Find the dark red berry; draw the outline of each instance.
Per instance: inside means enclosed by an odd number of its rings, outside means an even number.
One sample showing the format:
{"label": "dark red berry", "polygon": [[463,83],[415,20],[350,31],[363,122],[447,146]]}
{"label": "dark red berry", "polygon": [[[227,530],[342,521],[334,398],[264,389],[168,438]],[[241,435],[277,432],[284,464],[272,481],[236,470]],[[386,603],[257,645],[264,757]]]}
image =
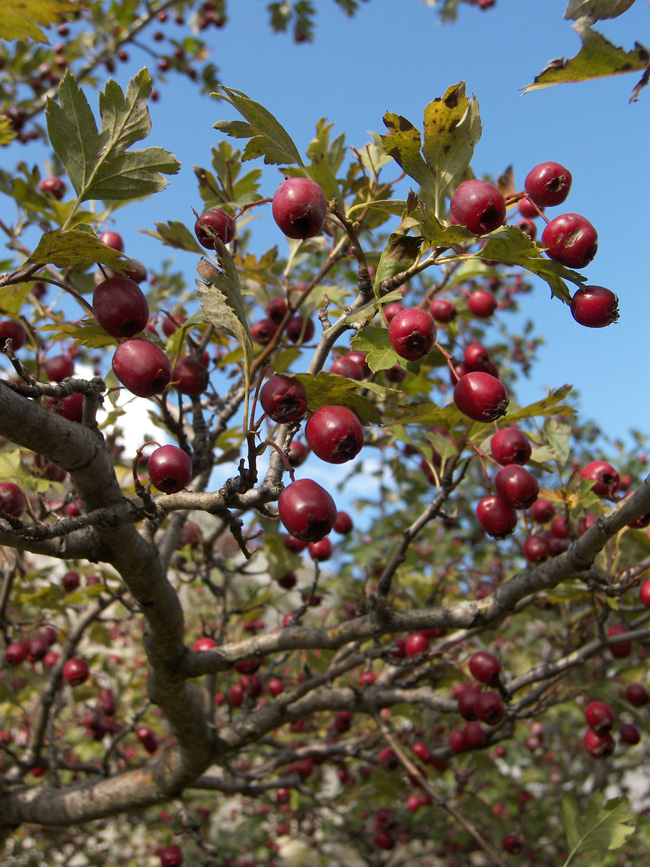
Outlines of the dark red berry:
{"label": "dark red berry", "polygon": [[279,517],[287,531],[299,540],[306,543],[318,541],[328,535],[333,528],[337,515],[337,511],[334,501],[329,493],[316,482],[309,479],[300,479],[285,487],[281,493],[278,502]]}
{"label": "dark red berry", "polygon": [[346,407],[338,406],[322,406],[311,416],[305,428],[305,436],[311,449],[319,458],[330,463],[337,464],[346,462],[354,458],[360,451],[363,445],[364,438],[363,429],[355,413]]}
{"label": "dark red berry", "polygon": [[114,231],[106,231],[99,236],[99,240],[107,246],[120,252],[124,252],[124,243],[120,234]]}
{"label": "dark red berry", "polygon": [[353,522],[349,514],[344,511],[339,511],[337,514],[336,520],[333,527],[334,531],[342,535],[346,535],[350,533],[354,527]]}
{"label": "dark red berry", "polygon": [[269,344],[273,338],[277,330],[277,322],[270,318],[265,318],[255,323],[251,328],[251,333],[253,340],[261,346],[265,346]]}
{"label": "dark red berry", "polygon": [[496,539],[501,539],[515,531],[517,523],[517,516],[516,511],[505,503],[497,495],[488,495],[480,500],[476,509],[477,519],[486,533]]}
{"label": "dark red berry", "polygon": [[489,233],[503,225],[505,220],[506,208],[504,198],[498,187],[484,180],[472,179],[460,183],[453,196],[450,205],[450,211],[453,218],[460,224],[466,226],[473,234],[481,235]]}
{"label": "dark red berry", "polygon": [[15,518],[19,518],[26,508],[26,502],[24,494],[17,484],[10,482],[0,482],[0,510],[5,513]]}
{"label": "dark red berry", "polygon": [[499,674],[501,670],[501,664],[494,655],[486,651],[478,651],[472,655],[469,661],[469,668],[472,675],[478,682],[488,685],[494,685],[498,680]]}
{"label": "dark red berry", "polygon": [[512,832],[505,835],[502,839],[502,848],[510,854],[519,854],[523,849],[523,842],[520,836],[516,832]]}
{"label": "dark red berry", "polygon": [[419,655],[427,650],[429,645],[429,638],[422,632],[417,632],[409,635],[406,640],[404,645],[406,655],[410,657],[414,657]]}
{"label": "dark red berry", "polygon": [[620,478],[618,473],[608,462],[597,460],[589,463],[580,471],[580,479],[585,479],[592,480],[594,483],[590,489],[599,496],[613,496],[619,487]]}
{"label": "dark red berry", "polygon": [[615,749],[615,742],[609,732],[601,734],[596,733],[593,729],[588,729],[584,736],[583,741],[585,747],[592,757],[600,759],[607,758],[612,755]]}
{"label": "dark red berry", "polygon": [[469,371],[483,371],[490,372],[486,369],[490,363],[490,358],[488,350],[478,342],[473,342],[468,344],[464,351],[464,362]]}
{"label": "dark red berry", "polygon": [[209,372],[206,366],[194,358],[188,357],[183,357],[178,360],[173,371],[172,378],[172,385],[179,393],[187,395],[191,397],[197,397],[204,393],[208,387],[209,377]]}
{"label": "dark red berry", "polygon": [[290,444],[287,457],[288,457],[289,463],[293,468],[300,466],[306,459],[309,453],[309,451],[305,445],[300,440],[293,440]]}
{"label": "dark red berry", "polygon": [[542,244],[550,258],[570,268],[584,268],[590,263],[596,254],[598,247],[598,236],[595,228],[587,219],[578,214],[568,213],[559,216],[546,225],[541,240]]}
{"label": "dark red berry", "polygon": [[435,321],[441,324],[447,324],[455,319],[457,315],[457,311],[452,302],[442,298],[435,298],[430,302],[429,311]]}
{"label": "dark red berry", "polygon": [[327,213],[327,202],[322,189],[316,182],[308,178],[294,177],[288,177],[276,191],[273,197],[272,210],[274,220],[282,232],[288,237],[295,239],[304,239],[313,237],[321,233]]}
{"label": "dark red berry", "polygon": [[288,423],[301,419],[307,409],[307,392],[300,381],[291,377],[278,374],[275,374],[265,383],[260,392],[259,399],[264,411],[272,421],[280,423]]}
{"label": "dark red berry", "polygon": [[148,471],[151,482],[157,490],[170,494],[176,493],[186,487],[192,476],[192,461],[190,457],[183,449],[173,445],[166,445],[157,449],[150,455],[148,463]]}
{"label": "dark red berry", "polygon": [[628,723],[624,723],[620,726],[619,733],[621,741],[627,745],[633,746],[640,742],[640,733],[638,728],[634,724]]}
{"label": "dark red berry", "polygon": [[609,705],[601,701],[592,701],[587,706],[585,710],[585,720],[588,726],[597,733],[600,734],[610,731],[613,727],[616,721],[616,715]]}
{"label": "dark red berry", "polygon": [[327,537],[315,542],[310,542],[308,546],[309,556],[315,561],[325,561],[330,559],[332,555],[332,544],[330,539]]}
{"label": "dark red berry", "polygon": [[103,281],[96,287],[93,297],[93,311],[98,324],[110,335],[117,338],[132,337],[145,329],[149,316],[149,308],[145,296],[136,282],[126,277],[116,276]]}
{"label": "dark red berry", "polygon": [[475,705],[475,713],[478,720],[488,725],[493,726],[497,725],[504,717],[505,711],[502,700],[496,692],[488,691],[479,693]]}
{"label": "dark red berry", "polygon": [[270,298],[265,309],[266,316],[277,323],[281,322],[287,312],[288,306],[286,298],[283,296],[277,296]]}
{"label": "dark red berry", "polygon": [[502,468],[497,474],[494,480],[494,485],[497,495],[508,505],[517,510],[529,508],[535,501],[539,494],[539,484],[533,475],[525,468],[517,464],[510,464]]}
{"label": "dark red berry", "polygon": [[548,542],[543,536],[533,535],[527,538],[523,544],[523,552],[527,560],[532,563],[539,563],[546,559],[549,555],[550,551]]}
{"label": "dark red berry", "polygon": [[314,336],[315,328],[312,318],[305,319],[300,315],[296,315],[289,320],[286,331],[287,336],[292,343],[297,344],[309,343]]}
{"label": "dark red berry", "polygon": [[536,165],[527,175],[524,184],[525,189],[530,199],[541,207],[552,207],[563,203],[568,196],[572,182],[572,175],[567,169],[558,163],[550,161]]}
{"label": "dark red berry", "polygon": [[470,721],[477,719],[476,710],[476,703],[478,698],[481,693],[476,689],[469,687],[461,689],[457,696],[458,710],[463,719]]}
{"label": "dark red berry", "polygon": [[173,844],[160,849],[158,854],[161,862],[161,867],[182,867],[184,859],[182,851],[178,845]]}
{"label": "dark red berry", "polygon": [[505,428],[498,431],[491,439],[491,447],[492,455],[498,463],[504,466],[508,464],[516,464],[523,465],[529,460],[532,454],[532,447],[528,438],[523,432],[516,428]]}
{"label": "dark red berry", "polygon": [[132,338],[120,344],[117,348],[113,358],[112,367],[118,379],[129,391],[140,397],[150,397],[162,393],[171,380],[171,366],[169,360],[163,351],[153,343],[143,338]]}
{"label": "dark red berry", "polygon": [[543,498],[538,498],[532,505],[529,510],[529,513],[532,520],[539,524],[546,524],[555,516],[555,508],[553,503],[548,500]]}
{"label": "dark red berry", "polygon": [[13,666],[17,666],[27,659],[29,648],[28,643],[20,641],[18,642],[12,642],[6,647],[4,657],[6,664]]}
{"label": "dark red berry", "polygon": [[641,707],[649,703],[650,703],[650,695],[645,687],[639,683],[632,683],[627,686],[625,693],[625,699],[631,704],[636,707]]}
{"label": "dark red berry", "polygon": [[497,301],[492,293],[484,289],[477,289],[468,296],[467,304],[469,311],[479,318],[489,318],[494,312],[497,306]]}
{"label": "dark red berry", "polygon": [[392,347],[400,357],[413,361],[418,360],[427,355],[434,345],[437,335],[437,330],[432,316],[419,308],[408,308],[398,312],[389,323],[388,336]]}
{"label": "dark red berry", "polygon": [[13,320],[0,321],[0,352],[3,348],[6,340],[10,338],[13,343],[13,348],[14,352],[19,350],[25,345],[26,339],[26,333],[21,324]]}
{"label": "dark red berry", "polygon": [[224,244],[228,244],[233,240],[235,233],[235,221],[230,216],[220,209],[213,208],[203,212],[195,222],[194,230],[198,241],[206,249],[215,249],[215,236]]}
{"label": "dark red berry", "polygon": [[[632,646],[631,642],[619,642],[609,646],[610,653],[617,658],[626,658],[630,656],[632,650]],[[625,634],[630,631],[624,624],[618,624],[610,627],[607,632],[608,637],[612,637]]]}
{"label": "dark red berry", "polygon": [[580,324],[587,327],[596,328],[604,327],[617,321],[619,317],[617,296],[610,290],[604,287],[595,285],[580,287],[575,293],[571,302],[571,311],[574,319]]}
{"label": "dark red berry", "polygon": [[64,664],[62,672],[64,679],[72,686],[77,686],[83,683],[88,679],[90,672],[89,665],[85,660],[78,658],[71,658]]}
{"label": "dark red berry", "polygon": [[39,186],[40,192],[46,195],[51,195],[59,201],[64,197],[67,187],[63,180],[58,177],[49,177],[42,180]]}
{"label": "dark red berry", "polygon": [[59,382],[66,378],[73,376],[74,372],[74,361],[67,355],[60,355],[51,357],[45,361],[45,372],[49,380]]}
{"label": "dark red berry", "polygon": [[481,371],[471,371],[460,379],[455,387],[453,397],[455,405],[464,415],[478,422],[488,422],[493,421],[505,414],[508,404],[508,396],[506,388],[500,380],[488,373]]}

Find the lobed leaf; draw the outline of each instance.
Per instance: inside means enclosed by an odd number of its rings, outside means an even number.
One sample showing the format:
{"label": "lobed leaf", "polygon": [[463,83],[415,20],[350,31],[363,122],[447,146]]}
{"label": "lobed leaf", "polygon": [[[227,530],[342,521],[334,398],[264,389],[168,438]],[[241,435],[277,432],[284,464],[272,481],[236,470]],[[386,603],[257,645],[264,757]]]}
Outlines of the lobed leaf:
{"label": "lobed leaf", "polygon": [[388,112],[382,118],[390,133],[381,136],[381,142],[387,155],[393,158],[407,174],[426,190],[435,196],[435,179],[430,167],[426,163],[421,154],[422,141],[420,133],[414,125],[403,116]]}
{"label": "lobed leaf", "polygon": [[0,39],[25,41],[30,40],[44,43],[48,42],[47,36],[38,25],[48,25],[57,21],[65,14],[71,14],[78,11],[77,6],[70,0],[3,0],[0,10]]}
{"label": "lobed leaf", "polygon": [[197,241],[193,233],[189,230],[185,224],[180,221],[169,221],[166,223],[159,222],[155,223],[156,231],[144,230],[139,230],[144,234],[154,237],[162,241],[164,245],[177,249],[181,249],[189,252],[202,254],[204,251]]}
{"label": "lobed leaf", "polygon": [[576,855],[589,852],[602,852],[619,849],[636,830],[630,823],[629,803],[626,798],[613,799],[603,805],[603,792],[596,790],[590,796],[584,820],[580,817],[579,808],[575,796],[568,792],[563,795],[560,818],[569,844],[570,852],[562,867],[567,867]]}
{"label": "lobed leaf", "polygon": [[96,264],[103,264],[116,271],[123,272],[129,269],[130,261],[126,256],[103,243],[92,233],[79,229],[74,229],[66,231],[57,229],[47,232],[42,235],[36,248],[28,259],[26,264],[52,264],[60,268],[76,265],[87,267]]}

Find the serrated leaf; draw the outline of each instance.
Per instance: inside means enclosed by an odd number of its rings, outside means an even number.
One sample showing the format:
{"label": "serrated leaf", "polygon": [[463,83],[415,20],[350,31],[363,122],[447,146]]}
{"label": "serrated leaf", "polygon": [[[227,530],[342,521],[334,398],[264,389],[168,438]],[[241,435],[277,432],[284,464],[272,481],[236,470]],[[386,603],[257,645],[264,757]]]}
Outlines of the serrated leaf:
{"label": "serrated leaf", "polygon": [[8,285],[0,288],[0,309],[5,315],[16,316],[18,315],[25,299],[33,286],[32,283],[27,282],[15,285]]}
{"label": "serrated leaf", "polygon": [[196,281],[199,300],[206,318],[216,327],[232,335],[241,345],[248,365],[252,356],[252,339],[248,325],[236,268],[229,252],[219,239],[215,238],[216,252],[219,258],[220,270],[205,258],[201,259],[197,268],[201,281]]}
{"label": "serrated leaf", "polygon": [[615,46],[599,33],[588,28],[580,33],[582,47],[576,56],[567,60],[561,58],[551,61],[543,71],[535,77],[533,83],[523,88],[522,93],[528,93],[562,83],[572,83],[607,77],[637,71],[644,71],[650,62],[650,54],[646,48],[637,43],[632,51],[627,52],[622,48]]}
{"label": "serrated leaf", "polygon": [[[343,322],[347,323],[357,328],[371,321],[376,314],[380,306],[384,306],[394,301],[401,301],[403,298],[401,290],[398,288],[384,295],[379,299],[375,298],[371,301],[361,307],[346,315],[331,328],[340,328]],[[327,296],[330,297],[330,292]],[[329,330],[325,334],[329,332]]]}
{"label": "serrated leaf", "polygon": [[303,165],[299,152],[293,141],[284,128],[269,111],[240,91],[221,86],[220,91],[213,95],[228,102],[244,117],[247,123],[218,121],[213,127],[226,134],[240,138],[249,138],[242,155],[243,162],[263,155],[265,164],[274,164]]}
{"label": "serrated leaf", "polygon": [[389,237],[387,246],[382,251],[378,265],[375,281],[378,284],[406,270],[416,261],[423,239],[402,234],[394,233]]}
{"label": "serrated leaf", "polygon": [[111,345],[116,345],[117,341],[106,332],[98,325],[91,321],[83,321],[79,323],[53,324],[45,325],[38,329],[40,331],[50,331],[54,332],[50,339],[53,341],[65,339],[73,339],[76,345],[82,345],[91,348],[102,348]]}
{"label": "serrated leaf", "polygon": [[168,183],[161,174],[175,174],[181,166],[170,153],[160,147],[127,152],[128,147],[149,134],[151,126],[146,100],[151,92],[152,82],[148,70],[142,69],[129,83],[125,96],[117,83],[111,80],[100,97],[101,131],[97,128],[95,119],[85,96],[70,71],[66,71],[59,87],[59,104],[48,98],[46,110],[48,131],[53,148],[64,166],[80,202],[91,199],[124,200],[141,197],[162,190]]}
{"label": "serrated leaf", "polygon": [[465,95],[465,83],[461,82],[447,89],[443,98],[437,98],[426,106],[424,117],[424,142],[422,150],[428,166],[432,169],[435,177],[435,192],[436,212],[441,213],[444,198],[450,190],[456,187],[470,163],[476,143],[480,140],[482,130],[478,102],[473,95],[470,101]]}
{"label": "serrated leaf", "polygon": [[12,126],[10,119],[3,115],[0,118],[0,147],[9,144],[17,135]]}
{"label": "serrated leaf", "polygon": [[360,212],[367,210],[375,210],[401,217],[407,207],[407,200],[389,199],[384,200],[375,200],[367,202],[360,202],[352,206],[348,211],[346,215],[349,219],[353,219],[354,214],[359,211]]}
{"label": "serrated leaf", "polygon": [[347,407],[353,410],[357,415],[362,424],[381,423],[381,414],[373,402],[359,393],[360,389],[372,386],[369,390],[382,397],[393,390],[386,389],[373,383],[366,382],[360,383],[342,376],[324,371],[320,371],[315,377],[309,374],[298,374],[293,377],[302,383],[307,393],[308,409],[312,411],[324,405],[338,405]]}
{"label": "serrated leaf", "polygon": [[140,230],[142,234],[145,234],[158,239],[162,241],[164,245],[194,253],[203,254],[204,251],[197,241],[193,233],[189,230],[185,224],[180,221],[168,221],[167,223],[155,222],[156,231],[146,230]]}
{"label": "serrated leaf", "polygon": [[567,793],[563,796],[561,818],[562,822],[571,820],[575,823],[570,844],[570,852],[562,867],[567,867],[576,856],[588,852],[602,852],[615,850],[621,847],[636,830],[630,823],[631,817],[628,800],[624,798],[613,799],[603,805],[603,793],[595,790],[590,796],[584,821],[581,820],[577,806],[572,805],[570,800],[572,796]]}
{"label": "serrated leaf", "polygon": [[565,415],[574,416],[576,412],[574,408],[560,403],[570,392],[573,386],[565,385],[550,391],[547,396],[541,400],[524,407],[509,407],[508,411],[504,417],[504,421],[508,423],[521,420],[525,418],[531,418],[550,415]]}
{"label": "serrated leaf", "polygon": [[559,462],[560,468],[564,467],[568,461],[570,455],[572,431],[569,425],[558,422],[554,419],[549,419],[545,422],[543,430],[546,437],[555,454],[555,460]]}
{"label": "serrated leaf", "polygon": [[3,0],[0,10],[0,39],[11,40],[18,39],[24,41],[30,40],[47,43],[47,35],[36,25],[48,25],[60,19],[62,15],[77,12],[79,8],[70,0]]}
{"label": "serrated leaf", "polygon": [[589,17],[594,20],[608,19],[617,17],[621,15],[631,7],[636,0],[569,0],[568,4],[563,16],[564,20],[577,20],[583,17]]}
{"label": "serrated leaf", "polygon": [[388,333],[386,329],[372,326],[367,326],[356,334],[350,342],[353,349],[366,353],[366,362],[370,369],[374,372],[391,368],[399,361],[399,357],[392,347],[388,338]]}
{"label": "serrated leaf", "polygon": [[390,133],[381,136],[381,142],[387,155],[393,158],[407,174],[426,190],[435,196],[435,181],[433,173],[423,158],[421,152],[422,142],[420,132],[412,123],[402,116],[388,111],[382,118]]}
{"label": "serrated leaf", "polygon": [[73,229],[68,231],[58,230],[47,232],[42,235],[36,248],[27,261],[30,264],[52,264],[60,268],[72,265],[78,265],[86,267],[96,264],[103,264],[119,272],[126,272],[133,263],[123,254],[100,241],[95,235],[81,229]]}

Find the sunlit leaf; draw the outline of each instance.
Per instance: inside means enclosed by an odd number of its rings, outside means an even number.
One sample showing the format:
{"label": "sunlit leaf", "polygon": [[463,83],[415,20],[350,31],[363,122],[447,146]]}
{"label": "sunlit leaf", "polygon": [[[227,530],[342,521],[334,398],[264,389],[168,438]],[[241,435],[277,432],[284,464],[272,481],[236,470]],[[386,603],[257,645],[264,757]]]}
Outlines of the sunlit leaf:
{"label": "sunlit leaf", "polygon": [[69,0],[3,0],[0,9],[0,39],[11,40],[18,39],[24,41],[31,40],[44,43],[48,41],[45,33],[36,25],[48,25],[57,21],[65,14],[71,14],[79,10],[77,5]]}

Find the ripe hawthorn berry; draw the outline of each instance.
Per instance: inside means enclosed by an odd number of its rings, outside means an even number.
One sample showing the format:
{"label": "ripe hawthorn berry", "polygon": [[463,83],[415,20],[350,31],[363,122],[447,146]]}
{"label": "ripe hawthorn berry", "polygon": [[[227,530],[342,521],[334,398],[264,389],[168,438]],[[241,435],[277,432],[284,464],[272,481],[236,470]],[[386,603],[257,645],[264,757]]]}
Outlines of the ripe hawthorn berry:
{"label": "ripe hawthorn berry", "polygon": [[583,741],[585,747],[592,757],[599,759],[607,758],[612,755],[615,749],[615,742],[609,731],[602,734],[597,733],[592,729],[588,729],[584,736]]}
{"label": "ripe hawthorn berry", "polygon": [[476,516],[481,526],[487,534],[496,539],[501,539],[515,531],[517,523],[517,516],[516,511],[505,503],[496,495],[488,495],[480,500],[476,509]]}
{"label": "ripe hawthorn berry", "polygon": [[505,428],[500,430],[491,437],[491,447],[492,455],[498,463],[504,466],[510,464],[516,464],[523,465],[529,460],[532,454],[532,447],[528,438],[523,432],[516,428]]}
{"label": "ripe hawthorn berry", "polygon": [[363,378],[363,374],[361,366],[353,359],[343,356],[335,359],[330,368],[330,372],[336,375],[343,376],[349,379],[360,380]]}
{"label": "ripe hawthorn berry", "polygon": [[388,304],[384,309],[384,314],[388,323],[390,323],[395,316],[399,313],[405,309],[403,304],[397,301],[395,301]]}
{"label": "ripe hawthorn berry", "polygon": [[233,240],[235,233],[235,220],[221,209],[213,208],[203,212],[195,222],[194,230],[197,239],[202,246],[207,249],[215,250],[215,236],[224,244],[228,244]]}
{"label": "ripe hawthorn berry", "polygon": [[447,324],[454,320],[457,315],[457,311],[452,302],[442,298],[434,298],[429,305],[429,311],[435,321],[441,324]]}
{"label": "ripe hawthorn berry", "polygon": [[17,484],[10,482],[0,482],[0,510],[5,513],[17,519],[24,511],[26,507],[26,499],[21,489]]}
{"label": "ripe hawthorn berry", "polygon": [[490,357],[487,349],[477,342],[471,342],[465,347],[463,358],[466,365],[469,371],[486,371],[490,363]]}
{"label": "ripe hawthorn berry", "polygon": [[304,416],[307,406],[307,392],[300,381],[285,375],[276,374],[271,376],[261,389],[259,397],[262,408],[269,418],[275,422],[284,424],[296,421]]}
{"label": "ripe hawthorn berry", "polygon": [[538,563],[543,561],[549,556],[550,550],[548,541],[543,536],[535,535],[531,535],[524,541],[522,546],[524,555],[529,562],[534,563]]}
{"label": "ripe hawthorn berry", "polygon": [[49,650],[49,646],[44,638],[40,636],[37,636],[29,641],[28,646],[28,658],[29,662],[34,663],[43,659]]}
{"label": "ripe hawthorn berry", "polygon": [[287,299],[283,296],[275,296],[270,298],[266,306],[265,311],[267,317],[277,323],[280,323],[284,317],[288,309]]}
{"label": "ripe hawthorn berry", "polygon": [[148,753],[153,754],[158,748],[158,744],[156,736],[150,727],[145,725],[137,726],[135,733],[137,738]]}
{"label": "ripe hawthorn berry", "polygon": [[67,189],[66,185],[62,179],[58,177],[49,177],[42,180],[39,185],[39,191],[45,195],[51,195],[59,201],[63,199]]}
{"label": "ripe hawthorn berry", "polygon": [[62,672],[64,679],[72,686],[77,686],[85,682],[89,678],[90,670],[87,661],[79,658],[71,658],[64,664]]}
{"label": "ripe hawthorn berry", "polygon": [[627,686],[625,693],[625,699],[631,704],[636,707],[641,707],[649,703],[650,703],[650,695],[645,687],[639,683],[632,683]]}
{"label": "ripe hawthorn berry", "polygon": [[99,236],[100,241],[107,246],[120,252],[124,252],[124,244],[122,236],[118,233],[114,231],[106,231]]}
{"label": "ripe hawthorn berry", "polygon": [[308,546],[309,554],[312,560],[319,562],[326,561],[330,559],[332,555],[332,545],[331,540],[327,537],[316,542],[310,542]]}
{"label": "ripe hawthorn berry", "polygon": [[251,335],[254,341],[260,345],[265,346],[269,344],[273,338],[277,330],[277,322],[270,318],[265,318],[255,323],[251,328]]}
{"label": "ripe hawthorn berry", "polygon": [[303,464],[308,456],[309,452],[306,446],[300,440],[292,440],[287,455],[290,466],[295,468]]}
{"label": "ripe hawthorn berry", "polygon": [[150,456],[148,463],[148,471],[151,482],[156,489],[167,494],[174,494],[185,488],[191,479],[192,475],[192,460],[188,454],[178,446],[166,445],[156,449]]}
{"label": "ripe hawthorn berry", "polygon": [[574,213],[569,213],[558,216],[547,224],[542,234],[541,243],[546,249],[546,254],[552,259],[570,268],[584,268],[590,263],[596,254],[598,247],[598,237],[596,229],[585,217]]}
{"label": "ripe hawthorn berry", "polygon": [[537,523],[542,525],[548,523],[555,516],[555,508],[553,503],[546,499],[542,498],[538,498],[532,505],[529,510],[529,514],[532,520]]}
{"label": "ripe hawthorn berry", "polygon": [[451,216],[460,224],[466,226],[473,234],[481,235],[489,233],[503,225],[506,213],[506,207],[504,198],[498,187],[486,181],[477,179],[462,181],[457,188],[450,202],[450,208]]}
{"label": "ripe hawthorn berry", "polygon": [[[631,655],[632,647],[631,642],[619,642],[609,646],[610,653],[617,658],[626,658]],[[618,636],[629,632],[629,629],[623,624],[618,624],[610,627],[607,632],[608,637]]]}
{"label": "ripe hawthorn berry", "polygon": [[523,842],[520,836],[515,832],[511,832],[502,837],[502,848],[510,854],[519,854],[523,849]]}
{"label": "ripe hawthorn berry", "polygon": [[602,286],[591,285],[579,288],[573,296],[570,307],[573,318],[581,325],[592,328],[600,328],[605,327],[617,321],[619,317],[618,304],[618,298],[612,291]]}
{"label": "ripe hawthorn berry", "polygon": [[476,709],[476,705],[478,698],[481,693],[478,690],[471,687],[466,687],[461,689],[457,696],[458,710],[461,716],[467,721],[472,721],[477,718]]}
{"label": "ripe hawthorn berry", "polygon": [[287,336],[292,343],[297,344],[309,343],[314,336],[315,328],[312,318],[305,319],[300,315],[296,315],[290,319],[287,325],[286,332]]}
{"label": "ripe hawthorn berry", "polygon": [[209,378],[209,372],[207,367],[199,361],[191,357],[182,357],[177,361],[172,374],[172,384],[176,391],[191,397],[198,397],[205,392],[208,386]]}
{"label": "ripe hawthorn berry", "polygon": [[624,723],[620,726],[619,733],[620,740],[627,745],[633,746],[640,742],[640,733],[638,729],[634,724],[628,723]]}
{"label": "ripe hawthorn berry", "polygon": [[567,198],[571,188],[572,176],[568,169],[556,162],[548,161],[539,164],[530,170],[524,181],[524,187],[530,199],[540,207],[552,207],[563,203]]}
{"label": "ripe hawthorn berry", "polygon": [[339,464],[353,459],[361,450],[364,438],[363,429],[356,414],[346,406],[321,406],[310,418],[305,428],[305,436],[312,451],[320,458],[328,463]]}
{"label": "ripe hawthorn berry", "polygon": [[51,381],[59,382],[66,378],[73,376],[74,372],[74,361],[67,355],[57,355],[46,359],[44,367],[47,378]]}
{"label": "ripe hawthorn berry", "polygon": [[337,514],[336,506],[330,494],[316,482],[310,479],[299,479],[284,488],[279,497],[278,504],[279,517],[286,530],[299,541],[306,543],[321,540],[330,533],[333,528]]}
{"label": "ripe hawthorn berry", "polygon": [[178,845],[173,844],[162,848],[158,852],[161,864],[161,867],[182,867],[184,860],[182,851]]}
{"label": "ripe hawthorn berry", "polygon": [[406,655],[410,657],[414,657],[419,655],[427,650],[429,645],[429,640],[423,632],[417,632],[409,635],[406,640],[404,647]]}
{"label": "ripe hawthorn berry", "polygon": [[126,277],[115,276],[101,282],[94,291],[92,306],[95,317],[101,328],[115,338],[132,337],[145,329],[149,316],[149,308],[145,296],[136,282]]}
{"label": "ripe hawthorn berry", "polygon": [[502,501],[516,510],[528,509],[535,501],[539,494],[539,484],[533,475],[525,468],[517,464],[510,464],[500,469],[494,480],[495,491]]}
{"label": "ripe hawthorn berry", "polygon": [[172,373],[169,360],[163,351],[153,343],[144,338],[132,338],[125,341],[118,346],[113,357],[112,367],[119,381],[130,391],[138,397],[150,397],[162,393],[170,382]]}
{"label": "ripe hawthorn berry", "polygon": [[590,462],[581,469],[580,478],[594,481],[591,490],[599,496],[613,496],[617,490],[620,482],[620,478],[618,473],[608,462],[598,460]]}
{"label": "ripe hawthorn berry", "polygon": [[25,345],[26,339],[26,333],[24,328],[17,322],[13,320],[0,321],[0,349],[2,349],[6,340],[10,338],[13,343],[13,348],[14,352],[19,350]]}
{"label": "ripe hawthorn berry", "polygon": [[321,187],[312,179],[297,177],[289,177],[282,183],[273,196],[272,209],[273,218],[280,229],[287,237],[295,239],[306,239],[318,235],[322,230],[327,214],[327,201]]}
{"label": "ripe hawthorn berry", "polygon": [[497,306],[497,301],[493,294],[487,290],[483,289],[477,289],[470,294],[467,300],[467,306],[470,312],[478,318],[485,319],[489,318],[494,312]]}
{"label": "ripe hawthorn berry", "polygon": [[641,586],[639,592],[640,601],[645,607],[650,608],[650,579],[647,579]]}
{"label": "ripe hawthorn berry", "polygon": [[388,330],[388,337],[394,351],[402,358],[413,361],[419,360],[428,354],[436,341],[437,331],[433,317],[425,311],[418,308],[407,308],[400,311],[391,319]]}
{"label": "ripe hawthorn berry", "polygon": [[585,720],[590,729],[600,734],[610,731],[616,723],[616,716],[612,708],[604,702],[600,701],[591,701],[585,709]]}
{"label": "ripe hawthorn berry", "polygon": [[471,656],[469,662],[469,668],[472,675],[479,682],[490,686],[497,683],[501,669],[501,664],[494,655],[486,651],[478,651]]}
{"label": "ripe hawthorn berry", "polygon": [[354,526],[352,519],[348,513],[344,511],[339,511],[337,514],[336,520],[333,527],[334,531],[342,535],[346,535],[350,533]]}
{"label": "ripe hawthorn berry", "polygon": [[17,641],[19,642],[12,642],[6,647],[4,657],[6,664],[13,666],[17,666],[27,659],[29,648],[28,642]]}
{"label": "ripe hawthorn berry", "polygon": [[454,389],[453,399],[456,406],[462,413],[472,420],[480,422],[487,422],[494,421],[506,413],[508,402],[508,396],[506,388],[500,380],[488,373],[481,371],[471,371],[459,379]]}

